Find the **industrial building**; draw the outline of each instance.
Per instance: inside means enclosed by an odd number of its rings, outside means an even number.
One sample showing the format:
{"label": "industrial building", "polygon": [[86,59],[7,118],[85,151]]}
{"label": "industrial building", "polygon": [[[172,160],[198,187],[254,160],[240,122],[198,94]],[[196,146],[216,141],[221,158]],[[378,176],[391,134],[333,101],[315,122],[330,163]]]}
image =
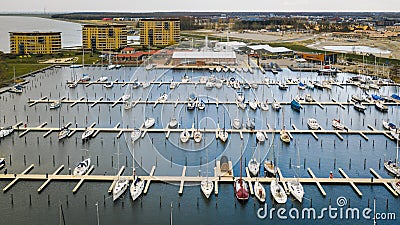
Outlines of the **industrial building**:
{"label": "industrial building", "polygon": [[84,49],[96,50],[103,51],[107,51],[118,50],[127,46],[127,26],[120,24],[104,24],[102,25],[82,25],[82,42]]}
{"label": "industrial building", "polygon": [[289,49],[285,47],[272,47],[268,45],[249,45],[251,46],[247,46],[240,49],[244,50],[247,54],[256,54],[260,57],[265,58],[278,58],[286,56],[289,57],[293,56],[293,50]]}
{"label": "industrial building", "polygon": [[198,52],[174,52],[172,56],[172,62],[174,66],[183,65],[194,65],[198,66],[209,65],[235,65],[236,63],[236,53],[232,51],[230,52],[217,52],[205,51],[202,51]]}
{"label": "industrial building", "polygon": [[56,53],[61,51],[61,32],[10,32],[10,52],[13,54],[51,54]]}
{"label": "industrial building", "polygon": [[180,39],[180,19],[142,19],[139,21],[140,33],[140,44],[143,46],[167,46],[178,43]]}

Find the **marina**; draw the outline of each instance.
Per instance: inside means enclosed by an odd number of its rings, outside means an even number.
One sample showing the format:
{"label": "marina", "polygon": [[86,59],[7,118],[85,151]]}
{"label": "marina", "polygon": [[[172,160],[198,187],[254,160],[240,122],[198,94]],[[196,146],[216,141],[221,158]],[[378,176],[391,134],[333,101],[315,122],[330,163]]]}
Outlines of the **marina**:
{"label": "marina", "polygon": [[[76,88],[69,88],[72,67],[51,68],[30,78],[24,86],[22,95],[3,92],[0,96],[0,101],[6,108],[1,107],[0,127],[11,127],[14,131],[6,137],[0,138],[0,157],[4,157],[6,163],[0,171],[0,184],[3,189],[2,199],[15,207],[20,205],[48,207],[57,205],[58,201],[65,205],[67,214],[77,213],[75,207],[80,204],[89,214],[93,214],[93,204],[100,203],[100,212],[110,216],[117,210],[145,211],[146,216],[138,216],[139,222],[158,221],[150,218],[150,210],[158,210],[164,217],[171,204],[183,214],[191,209],[211,213],[257,209],[262,206],[254,189],[260,185],[265,188],[265,203],[277,207],[294,207],[301,208],[313,205],[324,207],[331,200],[346,193],[352,206],[366,207],[379,192],[378,203],[392,211],[397,209],[398,193],[392,188],[392,183],[398,181],[385,171],[383,164],[386,159],[393,159],[395,140],[390,129],[385,128],[381,121],[389,121],[398,124],[397,112],[399,103],[395,101],[383,102],[388,109],[385,113],[376,109],[374,100],[363,103],[367,108],[363,114],[354,109],[351,96],[359,91],[359,86],[346,82],[353,74],[339,74],[338,79],[344,82],[333,83],[330,90],[297,89],[298,82],[285,82],[289,86],[284,92],[277,87],[281,80],[295,80],[299,74],[284,68],[276,75],[253,68],[253,72],[230,72],[210,73],[208,69],[194,70],[187,68],[177,70],[164,68],[124,67],[118,70],[108,70],[104,67],[73,68],[80,74],[89,74],[93,82],[78,82]],[[275,181],[282,186],[284,192],[290,193],[288,184],[295,181],[303,183],[305,194],[301,203],[288,194],[286,204],[276,204],[268,187]],[[143,193],[133,200],[127,197],[129,189],[114,201],[113,193],[119,179],[134,183],[138,178],[144,182]],[[271,158],[271,145],[279,156],[276,177],[267,177],[263,167],[265,159]],[[235,198],[233,186],[237,179],[242,179],[249,191],[249,198],[244,202]],[[387,83],[371,93],[388,96],[399,91],[399,85]],[[300,100],[301,107],[298,111],[291,108],[291,101],[299,94],[309,94],[312,101]],[[88,158],[92,159],[83,175],[73,175],[74,166]],[[206,178],[213,183],[213,189],[208,197],[202,195],[200,185]],[[246,166],[251,159],[256,159],[261,165],[255,177]],[[223,80],[221,87],[208,87],[202,78]],[[323,79],[314,72],[302,72],[307,81]],[[333,129],[332,118],[337,118],[344,126],[343,130]],[[279,138],[279,133],[285,129],[291,143],[284,143]],[[308,129],[308,118],[314,118],[318,125],[317,129]],[[68,129],[68,135],[60,141],[56,134],[64,129]],[[231,77],[237,80],[238,89],[228,84]],[[89,130],[91,135],[83,140],[80,135]],[[111,80],[114,86],[110,89],[102,86]],[[109,81],[99,82],[100,78],[104,79],[106,72]],[[56,102],[58,106],[52,110],[49,105]],[[280,104],[280,110],[274,110],[274,104]],[[297,168],[293,165],[297,158],[300,164]],[[294,167],[301,172],[294,176]],[[123,216],[123,221],[130,221],[130,217]],[[185,133],[186,141],[182,140],[181,133]],[[297,155],[297,147],[300,151],[301,159]],[[94,221],[87,219],[85,223]]]}

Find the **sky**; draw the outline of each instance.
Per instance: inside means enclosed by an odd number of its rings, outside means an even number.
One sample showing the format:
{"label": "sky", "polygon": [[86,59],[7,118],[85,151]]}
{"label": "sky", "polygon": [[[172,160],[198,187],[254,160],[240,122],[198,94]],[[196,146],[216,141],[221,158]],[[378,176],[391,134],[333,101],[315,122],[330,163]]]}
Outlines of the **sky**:
{"label": "sky", "polygon": [[86,1],[78,0],[68,0],[64,1],[54,0],[7,0],[7,3],[3,3],[0,9],[0,13],[23,12],[78,12],[89,11],[94,12],[98,11],[107,12],[149,12],[172,11],[263,11],[267,12],[282,11],[293,11],[297,12],[310,11],[331,11],[335,12],[346,11],[357,12],[361,11],[374,12],[381,11],[400,12],[400,0],[303,0],[147,0],[143,1],[133,0],[90,0]]}

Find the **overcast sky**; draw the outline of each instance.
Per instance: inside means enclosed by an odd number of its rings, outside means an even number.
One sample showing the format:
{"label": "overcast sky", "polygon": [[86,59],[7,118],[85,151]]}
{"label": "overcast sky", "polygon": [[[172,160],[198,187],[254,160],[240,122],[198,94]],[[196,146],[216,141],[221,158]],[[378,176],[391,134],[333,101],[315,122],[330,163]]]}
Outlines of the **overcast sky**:
{"label": "overcast sky", "polygon": [[104,11],[127,12],[146,12],[169,11],[264,11],[268,12],[273,11],[344,11],[369,11],[373,12],[380,11],[400,12],[400,0],[305,0],[146,0],[142,1],[134,0],[89,0],[85,1],[79,0],[7,0],[7,3],[3,0],[0,12],[4,13],[11,12],[42,12],[46,9],[46,12],[66,12],[89,11]]}

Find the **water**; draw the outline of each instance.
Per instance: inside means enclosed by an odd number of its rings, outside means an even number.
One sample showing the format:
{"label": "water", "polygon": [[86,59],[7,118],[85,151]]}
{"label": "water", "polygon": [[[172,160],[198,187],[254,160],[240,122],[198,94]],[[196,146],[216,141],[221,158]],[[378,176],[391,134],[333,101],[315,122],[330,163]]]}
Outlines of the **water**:
{"label": "water", "polygon": [[10,53],[9,32],[36,32],[34,31],[47,32],[51,31],[58,32],[62,32],[61,36],[63,48],[67,47],[78,46],[82,46],[82,38],[81,25],[77,23],[56,20],[34,17],[8,16],[0,16],[0,51]]}
{"label": "water", "polygon": [[390,54],[391,52],[390,50],[386,50],[378,48],[366,46],[323,46],[324,49],[329,50],[335,51],[352,52],[364,54],[366,53],[375,54]]}
{"label": "water", "polygon": [[[244,121],[248,118],[256,118],[256,129],[266,128],[267,123],[279,129],[283,124],[282,112],[266,111],[238,110],[235,105],[208,105],[205,111],[187,112],[184,104],[175,108],[171,105],[138,105],[130,110],[125,110],[121,104],[113,108],[106,104],[99,104],[92,108],[84,103],[71,107],[65,103],[59,110],[50,110],[46,104],[38,104],[32,107],[28,106],[27,99],[38,99],[44,96],[55,99],[65,96],[70,99],[85,97],[92,100],[101,98],[115,100],[125,93],[131,94],[131,100],[142,99],[154,100],[164,93],[168,93],[170,99],[186,99],[189,93],[195,93],[206,102],[210,99],[233,100],[237,91],[225,86],[220,89],[205,90],[204,85],[182,85],[172,90],[166,85],[134,89],[117,85],[110,90],[96,84],[88,87],[80,85],[75,89],[66,88],[66,82],[73,75],[89,74],[95,80],[102,76],[108,76],[109,80],[124,80],[137,79],[141,82],[150,80],[179,81],[186,72],[193,81],[211,74],[207,71],[147,70],[140,68],[125,68],[110,71],[99,67],[87,67],[79,69],[64,68],[50,70],[32,77],[23,95],[2,94],[0,101],[0,126],[7,126],[22,121],[29,126],[37,126],[46,121],[49,128],[72,122],[72,126],[84,127],[96,122],[96,127],[113,127],[120,121],[122,127],[139,127],[149,115],[156,118],[156,128],[165,127],[173,115],[178,119],[181,127],[213,128],[217,126],[230,128],[231,120],[237,116]],[[148,193],[133,203],[127,193],[115,203],[107,192],[110,182],[85,182],[76,194],[71,193],[77,182],[51,182],[39,195],[36,190],[43,182],[20,181],[7,192],[0,194],[2,220],[13,224],[57,224],[59,220],[59,204],[63,205],[67,224],[96,224],[96,205],[98,201],[100,224],[169,224],[172,203],[173,224],[269,224],[269,217],[261,221],[257,216],[257,211],[262,206],[253,196],[244,205],[234,198],[232,183],[219,185],[219,195],[205,200],[197,184],[186,184],[182,197],[178,195],[179,184],[152,183]],[[32,163],[36,167],[29,173],[53,173],[62,163],[66,167],[60,174],[65,174],[86,156],[90,156],[95,167],[92,175],[115,174],[117,170],[117,146],[120,146],[120,166],[125,165],[127,169],[124,174],[131,174],[133,146],[128,133],[120,139],[115,138],[116,134],[101,133],[86,143],[82,143],[79,132],[59,143],[56,132],[45,138],[39,132],[31,132],[20,139],[17,133],[0,140],[0,157],[12,158],[12,164],[7,165],[8,173],[19,173]],[[372,177],[368,168],[372,168],[384,177],[390,177],[383,168],[383,159],[394,158],[396,144],[382,135],[369,135],[369,142],[357,135],[343,135],[343,141],[334,135],[319,135],[318,142],[311,135],[295,135],[290,145],[283,145],[276,134],[274,148],[283,176],[294,177],[295,167],[300,161],[300,177],[308,177],[307,168],[311,168],[317,177],[328,177],[331,170],[339,178],[338,168],[342,168],[351,177]],[[263,159],[272,155],[271,133],[265,143],[257,147],[255,141],[255,135],[245,135],[242,141],[238,135],[230,134],[228,142],[224,145],[211,133],[203,134],[203,141],[198,145],[191,140],[185,144],[180,143],[178,133],[171,133],[168,140],[163,133],[150,133],[134,145],[137,174],[142,175],[147,174],[153,165],[157,165],[155,175],[180,175],[184,165],[188,166],[186,175],[206,175],[207,153],[211,177],[215,161],[225,154],[233,161],[235,176],[240,174],[240,153],[243,148],[243,166],[253,156]],[[317,211],[330,205],[337,208],[336,199],[341,196],[345,196],[352,207],[364,208],[368,206],[372,208],[372,200],[376,198],[378,212],[400,212],[399,200],[395,198],[382,186],[357,185],[364,196],[359,198],[350,185],[323,185],[328,196],[323,197],[315,185],[305,185],[305,199],[301,205],[290,196],[286,205],[275,205],[269,192],[269,185],[265,184],[268,208],[274,207],[289,210],[293,208],[301,210],[312,205]],[[294,111],[288,106],[284,106],[285,115],[284,122],[288,130],[294,123],[298,129],[307,129],[306,120],[310,117],[316,118],[324,129],[331,129],[331,119],[340,117],[350,129],[366,129],[367,123],[381,130],[381,120],[389,118],[399,124],[398,108],[392,105],[386,115],[370,106],[363,115],[349,106],[344,110],[336,106],[325,106],[324,110],[316,106],[307,106],[299,113]],[[291,86],[288,91],[280,91],[277,86],[261,86],[256,90],[244,90],[246,99],[290,101],[299,92],[296,86]],[[347,101],[351,95],[361,91],[349,85],[343,89],[333,86],[332,91],[304,90],[319,101],[331,101],[331,97],[339,101]],[[265,76],[273,80],[297,77],[301,75],[285,69],[277,75],[256,73],[218,73],[216,77],[244,79],[248,81],[261,81]],[[331,219],[325,214],[324,224],[373,224],[371,220],[361,220]],[[301,73],[302,80],[324,80],[315,73]],[[378,93],[387,95],[400,92],[398,87],[384,87]],[[321,224],[320,220],[300,220],[294,220],[298,224]],[[275,213],[272,220],[274,224],[288,224],[285,220],[279,219]],[[340,74],[338,80],[344,80],[352,74]],[[378,221],[378,224],[395,224],[397,221]],[[0,186],[5,187],[10,181],[0,180]],[[300,160],[297,159],[297,148],[300,152]]]}

